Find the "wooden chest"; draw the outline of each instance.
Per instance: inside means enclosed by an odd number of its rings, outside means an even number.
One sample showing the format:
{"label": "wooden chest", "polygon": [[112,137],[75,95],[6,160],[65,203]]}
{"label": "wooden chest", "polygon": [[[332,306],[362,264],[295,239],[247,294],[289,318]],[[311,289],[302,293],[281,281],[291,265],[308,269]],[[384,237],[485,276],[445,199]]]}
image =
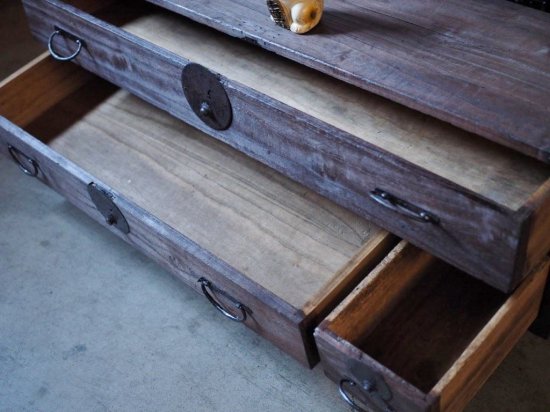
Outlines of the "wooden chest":
{"label": "wooden chest", "polygon": [[[262,50],[146,4],[117,2],[96,18],[59,0],[24,2],[34,34],[46,43],[56,27],[86,42],[75,62],[160,108],[262,162],[439,257],[502,290],[511,292],[550,248],[550,241],[544,231],[550,219],[541,212],[549,204],[548,165],[385,99]],[[491,128],[485,135],[515,147],[514,142],[523,139],[543,148],[524,151],[529,154],[538,153],[548,144],[547,53],[533,61],[529,82],[522,78],[509,86],[516,94],[528,87],[529,97],[504,95],[500,82],[514,73],[494,74],[493,61],[507,50],[495,49],[493,58],[481,72],[475,90],[461,90],[462,96],[446,96],[454,91],[445,81],[433,91],[425,84],[439,81],[440,75],[408,86],[418,91],[410,105],[436,115],[443,109],[426,98],[449,99],[450,108],[440,117],[479,133]],[[216,7],[193,1],[183,10],[192,17],[213,15],[205,22],[241,37],[256,35],[251,41],[301,61],[309,45],[325,47],[304,63],[379,93],[366,79],[356,80],[357,76],[374,76],[370,67],[358,67],[357,61],[367,64],[374,58],[367,54],[330,64],[340,69],[323,69],[313,57],[329,60],[340,53],[326,35],[311,39],[281,32],[277,26],[258,29],[266,10],[233,9],[227,1]],[[189,62],[198,63],[219,76],[232,108],[232,121],[222,130],[216,130],[195,115],[182,91],[182,70]],[[547,43],[540,21],[523,23],[539,26],[533,36],[532,56]],[[70,54],[75,45],[70,36],[53,38],[53,46],[61,53]],[[407,103],[410,92],[388,85],[386,95]],[[238,21],[252,19],[251,27],[228,28],[242,11]],[[461,69],[452,67],[445,80]],[[341,73],[355,73],[352,81]],[[549,162],[544,153],[535,156]],[[220,18],[219,10],[230,9]],[[493,93],[484,100],[482,92]]]}
{"label": "wooden chest", "polygon": [[[537,314],[548,272],[546,256],[550,248],[550,143],[547,39],[550,34],[550,16],[506,3],[498,13],[493,3],[446,4],[439,15],[419,17],[425,6],[413,1],[399,12],[382,2],[333,2],[317,32],[300,38],[270,24],[263,10],[249,2],[164,1],[145,2],[24,0],[32,32],[59,58],[67,56],[79,66],[42,56],[0,85],[0,151],[16,160],[25,173],[36,177],[197,290],[228,318],[246,325],[310,367],[321,358],[329,376],[339,382],[345,398],[351,393],[376,410],[461,410],[518,340]],[[505,61],[506,50],[496,39],[480,40],[482,26],[519,12],[524,19],[513,22],[511,31],[532,27],[526,38],[508,38],[511,50],[530,40],[518,63]],[[446,25],[445,12],[460,15],[471,31],[461,31],[458,25]],[[439,53],[443,44],[449,46],[449,62]],[[384,30],[403,34],[383,37]],[[470,7],[474,17],[461,14]],[[475,20],[486,12],[487,22]]]}

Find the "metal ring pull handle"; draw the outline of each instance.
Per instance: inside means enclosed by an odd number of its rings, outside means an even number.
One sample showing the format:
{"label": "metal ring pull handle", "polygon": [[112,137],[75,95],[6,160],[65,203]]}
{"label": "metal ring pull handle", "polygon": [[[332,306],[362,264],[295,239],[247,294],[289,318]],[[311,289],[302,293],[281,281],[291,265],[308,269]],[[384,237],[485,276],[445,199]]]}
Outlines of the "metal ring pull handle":
{"label": "metal ring pull handle", "polygon": [[[38,166],[37,162],[33,159],[27,156],[18,149],[13,146],[8,144],[8,150],[12,158],[18,165],[21,170],[27,175],[35,178],[38,174]],[[26,165],[30,165],[30,168]],[[24,163],[22,160],[23,157]]]}
{"label": "metal ring pull handle", "polygon": [[349,394],[345,388],[344,385],[348,384],[348,385],[352,387],[357,386],[357,385],[354,381],[347,378],[344,378],[340,380],[339,387],[339,392],[343,400],[355,410],[355,411],[360,412],[368,412],[357,404]]}
{"label": "metal ring pull handle", "polygon": [[[237,322],[244,322],[247,317],[247,311],[245,306],[221,290],[215,287],[211,282],[204,278],[200,278],[197,282],[201,283],[201,287],[202,291],[205,296],[214,307],[225,316],[230,319]],[[235,307],[241,312],[239,316],[233,314],[225,308],[214,298],[213,293],[221,294],[234,303]]]}
{"label": "metal ring pull handle", "polygon": [[[54,32],[50,35],[48,43],[48,49],[50,53],[56,60],[61,61],[70,61],[77,57],[81,51],[84,44],[82,40],[71,34],[63,30],[56,27]],[[53,43],[54,39],[58,35],[69,39],[74,41],[77,46],[76,51],[71,54],[67,56],[62,56],[55,51]]]}
{"label": "metal ring pull handle", "polygon": [[438,224],[440,221],[438,217],[427,211],[419,208],[385,191],[376,188],[375,190],[370,192],[370,197],[379,204],[387,208],[395,211],[410,218],[426,223]]}

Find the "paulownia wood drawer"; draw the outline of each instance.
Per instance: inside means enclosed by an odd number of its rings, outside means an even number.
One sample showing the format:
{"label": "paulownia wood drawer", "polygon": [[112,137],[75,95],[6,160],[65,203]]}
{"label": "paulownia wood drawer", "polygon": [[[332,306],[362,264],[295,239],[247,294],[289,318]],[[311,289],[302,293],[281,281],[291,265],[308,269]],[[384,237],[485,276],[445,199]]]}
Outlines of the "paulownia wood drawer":
{"label": "paulownia wood drawer", "polygon": [[[0,152],[15,158],[25,170],[56,190],[97,221],[108,225],[87,190],[91,182],[110,197],[129,225],[129,233],[124,233],[116,227],[123,220],[108,214],[111,230],[155,260],[202,294],[204,289],[232,315],[241,319],[246,312],[245,324],[305,364],[313,365],[317,357],[313,342],[313,328],[388,252],[397,242],[389,233],[226,145],[209,137],[124,91],[74,65],[65,65],[44,55],[0,85],[0,123]],[[110,203],[108,213],[115,210]]]}
{"label": "paulownia wood drawer", "polygon": [[357,404],[361,402],[373,411],[458,411],[462,410],[521,337],[535,318],[540,304],[549,266],[548,259],[541,262],[510,297],[496,290],[403,241],[398,245],[316,329],[315,337],[326,374],[340,384],[341,393]]}
{"label": "paulownia wood drawer", "polygon": [[[511,291],[550,248],[550,171],[549,166],[449,125],[287,60],[238,39],[234,39],[181,17],[139,2],[118,2],[96,18],[60,0],[24,0],[33,33],[45,43],[57,27],[83,40],[85,44],[75,62],[177,117],[256,159],[450,263],[504,291]],[[215,130],[206,125],[191,109],[183,93],[182,72],[189,62],[199,63],[218,75],[232,106],[232,121],[227,130]],[[61,54],[70,54],[76,47],[74,39],[56,35],[52,45]],[[114,23],[122,16],[130,22],[120,25]]]}

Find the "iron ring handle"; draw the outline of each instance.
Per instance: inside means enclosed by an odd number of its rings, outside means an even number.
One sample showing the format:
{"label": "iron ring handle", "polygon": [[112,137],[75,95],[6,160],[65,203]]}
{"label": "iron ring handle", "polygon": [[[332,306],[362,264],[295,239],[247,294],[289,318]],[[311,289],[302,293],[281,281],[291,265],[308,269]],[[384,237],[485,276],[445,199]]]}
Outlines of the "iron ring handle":
{"label": "iron ring handle", "polygon": [[439,218],[427,211],[421,209],[395,197],[387,192],[377,189],[370,192],[369,195],[374,201],[387,208],[413,219],[426,223],[430,223],[439,224]]}
{"label": "iron ring handle", "polygon": [[226,295],[230,299],[235,302],[235,307],[240,310],[241,313],[240,316],[235,315],[230,312],[219,303],[214,297],[210,291],[216,291],[215,287],[213,286],[211,282],[204,278],[200,278],[198,281],[201,285],[201,289],[203,293],[210,303],[220,312],[225,316],[233,321],[242,323],[246,320],[247,316],[247,312],[245,306],[241,303]]}
{"label": "iron ring handle", "polygon": [[362,408],[358,405],[357,404],[349,394],[343,385],[347,384],[353,387],[358,385],[354,382],[354,381],[347,378],[344,378],[340,380],[339,387],[339,392],[342,399],[356,411],[359,412],[367,412],[366,410]]}
{"label": "iron ring handle", "polygon": [[[27,156],[18,149],[13,146],[8,144],[8,150],[12,158],[17,164],[22,171],[27,175],[35,178],[38,174],[38,166],[37,162],[33,159]],[[20,157],[23,157],[26,161],[33,168],[29,169],[21,160]]]}
{"label": "iron ring handle", "polygon": [[[83,46],[84,42],[80,39],[58,28],[56,28],[54,32],[50,36],[48,42],[48,49],[53,58],[59,61],[70,61],[77,57],[81,51]],[[69,38],[74,41],[77,46],[77,50],[68,56],[62,56],[55,51],[53,44],[54,38],[59,35]]]}
{"label": "iron ring handle", "polygon": [[413,219],[418,220],[424,222],[428,222],[431,220],[425,212],[416,213],[397,203],[388,198],[386,192],[376,193],[378,192],[370,192],[370,197],[378,203],[385,207],[395,211]]}

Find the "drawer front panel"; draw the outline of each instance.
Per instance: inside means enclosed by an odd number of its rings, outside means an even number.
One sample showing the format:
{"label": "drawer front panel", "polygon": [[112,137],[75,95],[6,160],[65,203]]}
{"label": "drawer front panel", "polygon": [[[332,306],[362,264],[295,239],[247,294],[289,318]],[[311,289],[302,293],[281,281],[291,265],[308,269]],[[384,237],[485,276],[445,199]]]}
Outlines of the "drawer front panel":
{"label": "drawer front panel", "polygon": [[[85,46],[74,61],[85,68],[130,91],[147,101],[294,179],[314,190],[443,259],[502,290],[511,290],[520,281],[523,265],[517,262],[525,256],[518,251],[526,246],[522,235],[522,225],[527,216],[516,214],[461,187],[306,114],[229,79],[221,78],[233,110],[233,121],[226,131],[210,129],[195,115],[184,96],[181,77],[183,69],[189,61],[56,0],[26,0],[25,5],[33,33],[46,43],[56,26],[84,40]],[[76,43],[70,41],[56,43],[56,50],[64,55],[72,52]]]}
{"label": "drawer front panel", "polygon": [[[305,345],[301,329],[302,316],[293,308],[253,282],[196,244],[124,198],[123,195],[114,192],[93,177],[53,150],[4,118],[0,116],[0,152],[9,158],[13,157],[8,150],[10,146],[23,165],[33,173],[32,164],[25,159],[32,159],[37,168],[36,177],[62,195],[70,202],[95,220],[109,228],[114,233],[150,257],[199,293],[203,294],[198,279],[203,278],[211,282],[215,293],[229,295],[233,301],[241,302],[247,309],[246,326],[263,336],[304,364],[309,365],[314,362],[315,357]],[[127,220],[130,230],[127,235],[107,224],[104,217],[98,210],[88,194],[88,185],[94,181],[102,189],[113,195],[114,202]]]}

